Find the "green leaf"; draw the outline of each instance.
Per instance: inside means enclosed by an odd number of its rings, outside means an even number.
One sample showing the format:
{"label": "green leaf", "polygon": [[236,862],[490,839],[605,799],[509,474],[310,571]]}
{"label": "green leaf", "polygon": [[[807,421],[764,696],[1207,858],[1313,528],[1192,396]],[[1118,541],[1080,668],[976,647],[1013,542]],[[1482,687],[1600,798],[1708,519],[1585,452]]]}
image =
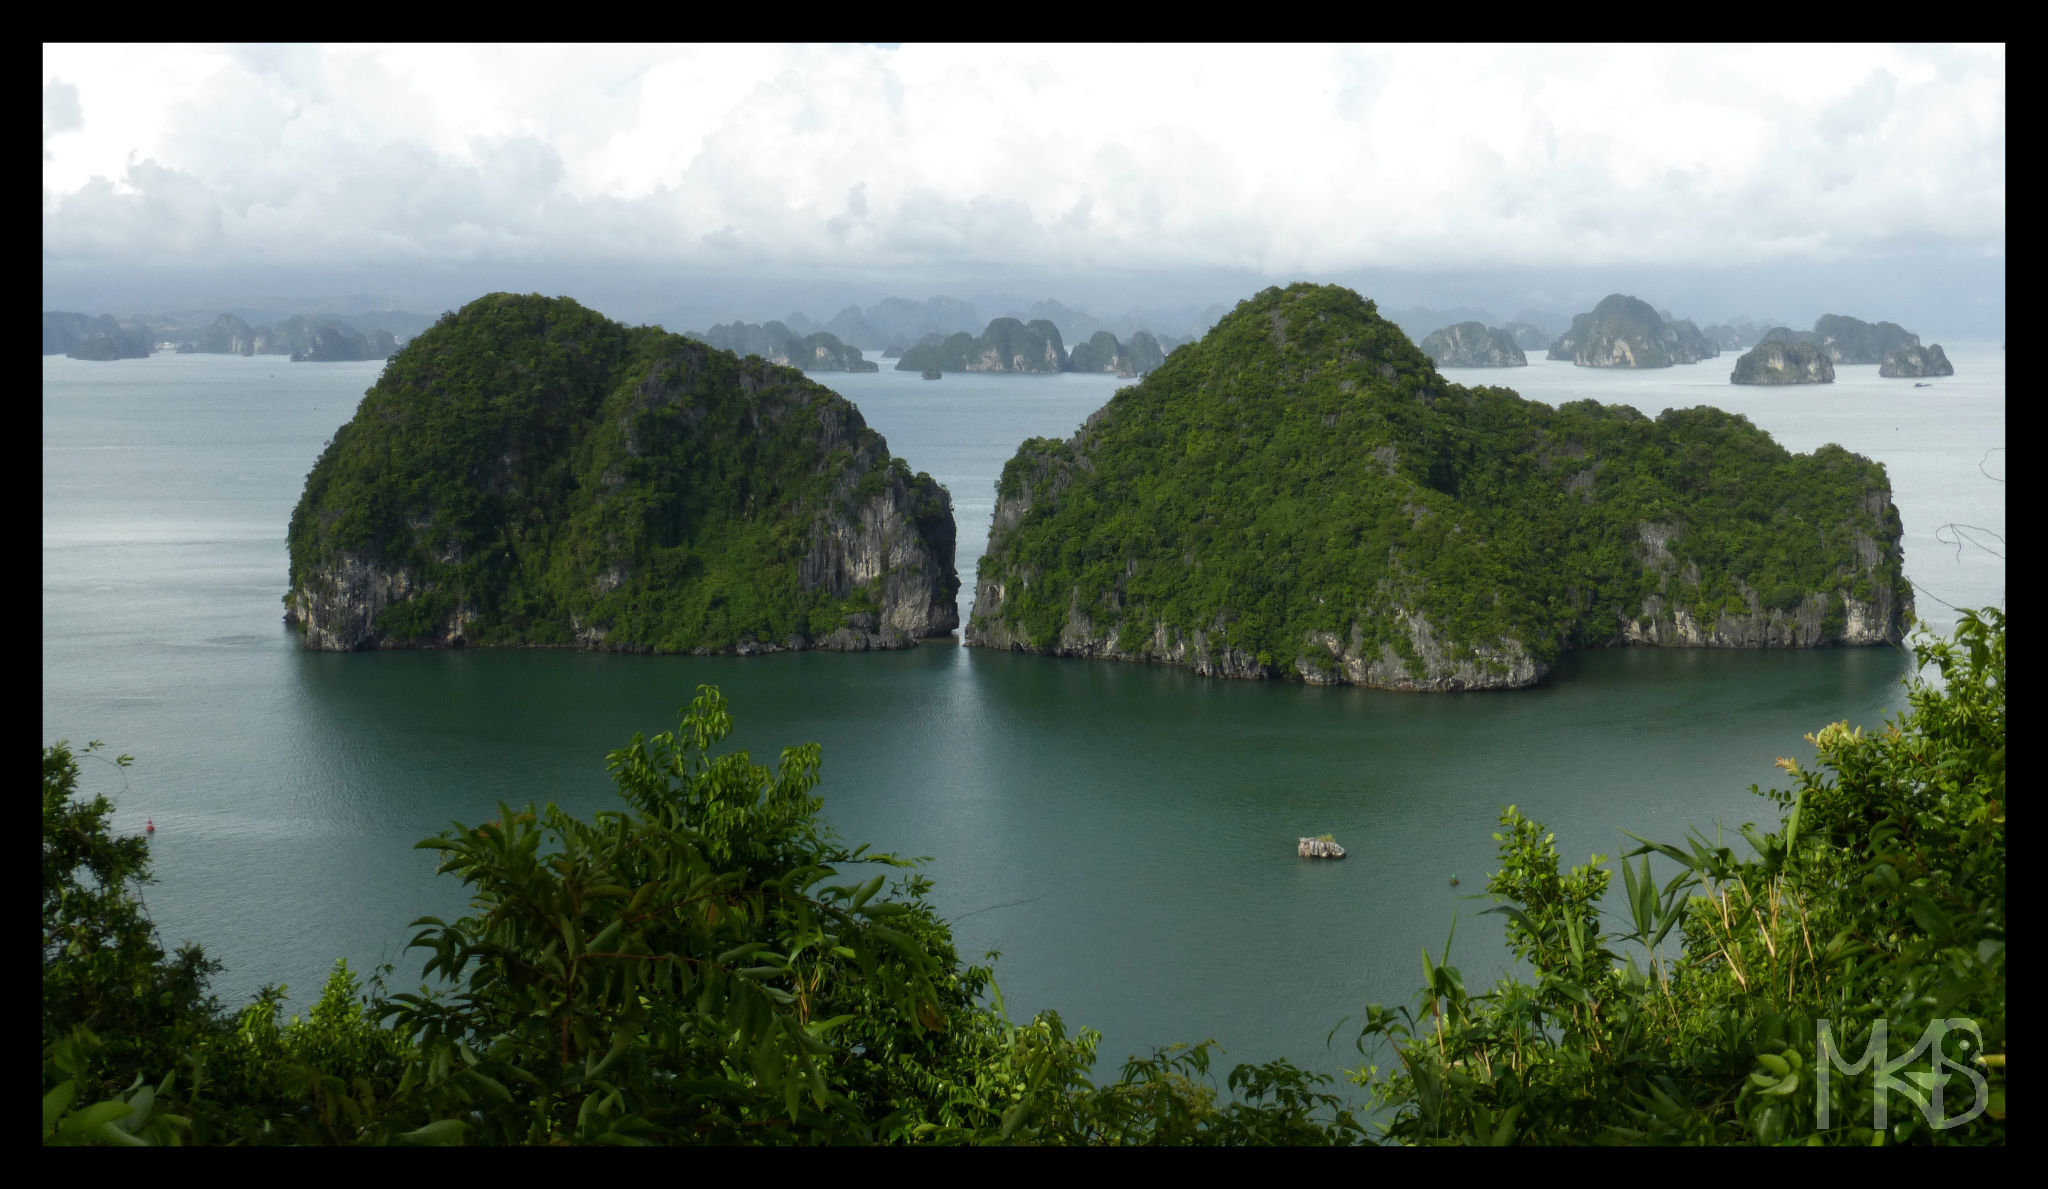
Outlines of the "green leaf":
{"label": "green leaf", "polygon": [[78,1137],[100,1126],[126,1117],[130,1110],[128,1104],[119,1100],[106,1100],[85,1107],[63,1119],[56,1130],[59,1137]]}
{"label": "green leaf", "polygon": [[460,1144],[463,1136],[470,1128],[470,1123],[460,1119],[448,1118],[434,1121],[412,1131],[399,1134],[395,1138],[399,1143],[414,1146],[454,1146]]}
{"label": "green leaf", "polygon": [[1508,1106],[1489,1139],[1490,1146],[1507,1146],[1513,1138],[1514,1125],[1523,1109],[1520,1103]]}
{"label": "green leaf", "polygon": [[44,1095],[42,1104],[43,1114],[43,1132],[46,1136],[51,1133],[56,1126],[59,1119],[76,1098],[76,1081],[68,1078]]}
{"label": "green leaf", "polygon": [[129,1100],[129,1115],[119,1126],[131,1133],[137,1133],[146,1125],[154,1102],[155,1088],[146,1086],[135,1093]]}

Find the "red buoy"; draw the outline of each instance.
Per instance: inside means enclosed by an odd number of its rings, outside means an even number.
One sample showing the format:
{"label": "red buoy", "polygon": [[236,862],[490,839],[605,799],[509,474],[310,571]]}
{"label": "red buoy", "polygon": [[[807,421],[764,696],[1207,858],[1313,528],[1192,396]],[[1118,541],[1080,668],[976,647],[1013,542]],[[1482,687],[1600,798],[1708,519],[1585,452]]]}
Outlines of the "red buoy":
{"label": "red buoy", "polygon": [[153,819],[146,819],[146,832],[153,833],[155,828],[153,823]]}

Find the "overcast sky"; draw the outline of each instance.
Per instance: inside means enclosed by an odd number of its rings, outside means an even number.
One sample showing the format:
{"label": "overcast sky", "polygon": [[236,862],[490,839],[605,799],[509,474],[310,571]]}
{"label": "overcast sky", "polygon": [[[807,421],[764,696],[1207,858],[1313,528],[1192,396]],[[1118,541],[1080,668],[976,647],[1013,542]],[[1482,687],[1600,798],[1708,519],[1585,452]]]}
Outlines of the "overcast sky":
{"label": "overcast sky", "polygon": [[43,52],[43,254],[45,307],[142,311],[154,300],[226,303],[266,295],[372,292],[436,311],[495,287],[564,292],[629,320],[710,309],[759,320],[808,300],[815,317],[889,295],[1014,291],[1112,310],[1175,300],[1234,302],[1259,285],[1309,277],[1383,286],[1382,303],[1584,303],[1584,295],[1670,278],[1652,304],[1726,302],[1679,314],[1814,317],[1799,303],[1889,299],[1897,309],[1838,309],[1871,319],[1942,316],[2003,336],[2006,184],[2004,46],[949,46],[45,46]]}

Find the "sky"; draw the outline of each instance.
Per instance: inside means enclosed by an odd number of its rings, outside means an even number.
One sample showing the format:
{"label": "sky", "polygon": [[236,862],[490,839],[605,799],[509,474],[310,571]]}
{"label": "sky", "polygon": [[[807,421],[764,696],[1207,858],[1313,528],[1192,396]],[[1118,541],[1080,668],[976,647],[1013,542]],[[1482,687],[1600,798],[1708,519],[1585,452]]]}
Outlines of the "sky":
{"label": "sky", "polygon": [[364,295],[431,314],[497,288],[566,294],[626,321],[760,320],[800,309],[818,318],[892,295],[1014,293],[1107,313],[1161,304],[1231,304],[1272,283],[1337,280],[1389,304],[1580,310],[1618,290],[1706,322],[1747,315],[1806,324],[1825,311],[1987,339],[2004,336],[2006,89],[2003,45],[1584,46],[964,45],[460,46],[456,45],[43,45],[43,305],[117,313]]}

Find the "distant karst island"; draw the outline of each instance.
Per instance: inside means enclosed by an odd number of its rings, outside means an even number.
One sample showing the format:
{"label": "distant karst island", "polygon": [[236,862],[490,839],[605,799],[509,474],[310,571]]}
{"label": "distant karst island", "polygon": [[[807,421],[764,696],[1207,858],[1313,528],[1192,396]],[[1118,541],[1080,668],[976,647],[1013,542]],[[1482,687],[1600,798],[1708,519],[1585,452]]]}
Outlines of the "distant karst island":
{"label": "distant karst island", "polygon": [[433,321],[429,317],[395,311],[360,315],[292,315],[273,325],[254,325],[232,312],[223,312],[198,325],[190,313],[157,316],[120,325],[110,316],[95,317],[62,311],[44,311],[44,355],[64,353],[77,359],[145,358],[159,347],[182,354],[282,355],[297,363],[387,359],[413,331]]}
{"label": "distant karst island", "polygon": [[[922,303],[894,297],[869,307],[848,306],[822,325],[798,311],[760,326],[738,321],[687,334],[711,345],[813,371],[873,371],[878,365],[861,358],[863,351],[876,351],[899,371],[992,372],[1040,375],[1070,371],[1103,372],[1134,378],[1154,369],[1186,339],[1135,325],[1133,313],[1106,320],[1046,299],[986,322],[978,320],[972,302],[935,296]],[[1192,320],[1197,334],[1224,313],[1219,305],[1203,310],[1186,309],[1161,313],[1176,324]]]}
{"label": "distant karst island", "polygon": [[1721,347],[1701,332],[1691,320],[1675,319],[1635,297],[1614,293],[1603,299],[1593,310],[1575,316],[1571,327],[1548,348],[1547,359],[1568,360],[1579,366],[1645,368],[1690,364],[1719,355]]}
{"label": "distant karst island", "polygon": [[921,343],[905,351],[896,364],[896,370],[919,371],[935,366],[943,371],[1000,372],[1047,374],[1070,370],[1069,358],[1057,327],[1050,320],[1036,319],[1026,323],[1010,316],[993,319],[979,337],[958,331],[937,344]]}
{"label": "distant karst island", "polygon": [[1897,350],[1920,345],[1919,336],[1892,322],[1869,323],[1846,315],[1825,314],[1816,320],[1811,337],[1835,365],[1882,364],[1887,357]]}
{"label": "distant karst island", "polygon": [[1422,340],[1419,348],[1439,367],[1504,367],[1527,366],[1527,360],[1514,335],[1507,329],[1490,329],[1480,321],[1466,321],[1434,331]]}
{"label": "distant karst island", "polygon": [[847,345],[827,330],[799,336],[782,322],[772,320],[760,326],[739,322],[715,325],[703,333],[690,332],[686,336],[741,356],[758,356],[772,363],[794,367],[807,372],[841,371],[850,372],[877,372],[880,365],[864,359],[859,348]]}
{"label": "distant karst island", "polygon": [[1891,378],[1952,376],[1956,372],[1939,343],[1923,347],[1912,345],[1893,347],[1887,354],[1879,370],[1879,376]]}
{"label": "distant karst island", "polygon": [[1826,351],[1810,338],[1802,338],[1787,328],[1777,327],[1766,332],[1761,342],[1738,358],[1730,377],[1730,383],[1749,385],[1777,385],[1834,382],[1835,368]]}
{"label": "distant karst island", "polygon": [[[1181,665],[1206,675],[1437,690],[1526,687],[1543,679],[1567,648],[1617,645],[1749,648],[1896,641],[1911,619],[1912,593],[1901,572],[1901,528],[1883,466],[1834,445],[1792,455],[1744,418],[1710,408],[1668,410],[1653,421],[1629,408],[1581,401],[1553,409],[1504,389],[1453,385],[1373,303],[1344,288],[1300,284],[1250,298],[1141,382],[1122,390],[1067,440],[1029,439],[1005,466],[965,641],[972,646]],[[1638,355],[1666,344],[1630,306],[1612,328],[1588,319],[1589,349],[1608,358],[1600,342],[1627,342]]]}
{"label": "distant karst island", "polygon": [[1879,365],[1880,377],[1914,377],[1954,375],[1954,368],[1938,345],[1923,347],[1917,334],[1891,322],[1870,323],[1847,315],[1823,314],[1808,332],[1780,326],[1765,331],[1757,346],[1738,360],[1730,382],[1740,384],[1832,383],[1836,366]]}
{"label": "distant karst island", "polygon": [[101,361],[146,357],[151,353],[153,340],[147,327],[139,324],[122,325],[109,315],[94,316],[68,311],[43,311],[43,355],[61,354],[72,358]]}
{"label": "distant karst island", "polygon": [[567,299],[497,293],[447,315],[397,353],[317,460],[290,520],[288,616],[307,648],[338,651],[475,645],[560,646],[635,652],[750,653],[815,648],[850,650],[905,647],[957,627],[954,517],[947,490],[895,457],[849,402],[794,370],[649,327],[626,328]]}

